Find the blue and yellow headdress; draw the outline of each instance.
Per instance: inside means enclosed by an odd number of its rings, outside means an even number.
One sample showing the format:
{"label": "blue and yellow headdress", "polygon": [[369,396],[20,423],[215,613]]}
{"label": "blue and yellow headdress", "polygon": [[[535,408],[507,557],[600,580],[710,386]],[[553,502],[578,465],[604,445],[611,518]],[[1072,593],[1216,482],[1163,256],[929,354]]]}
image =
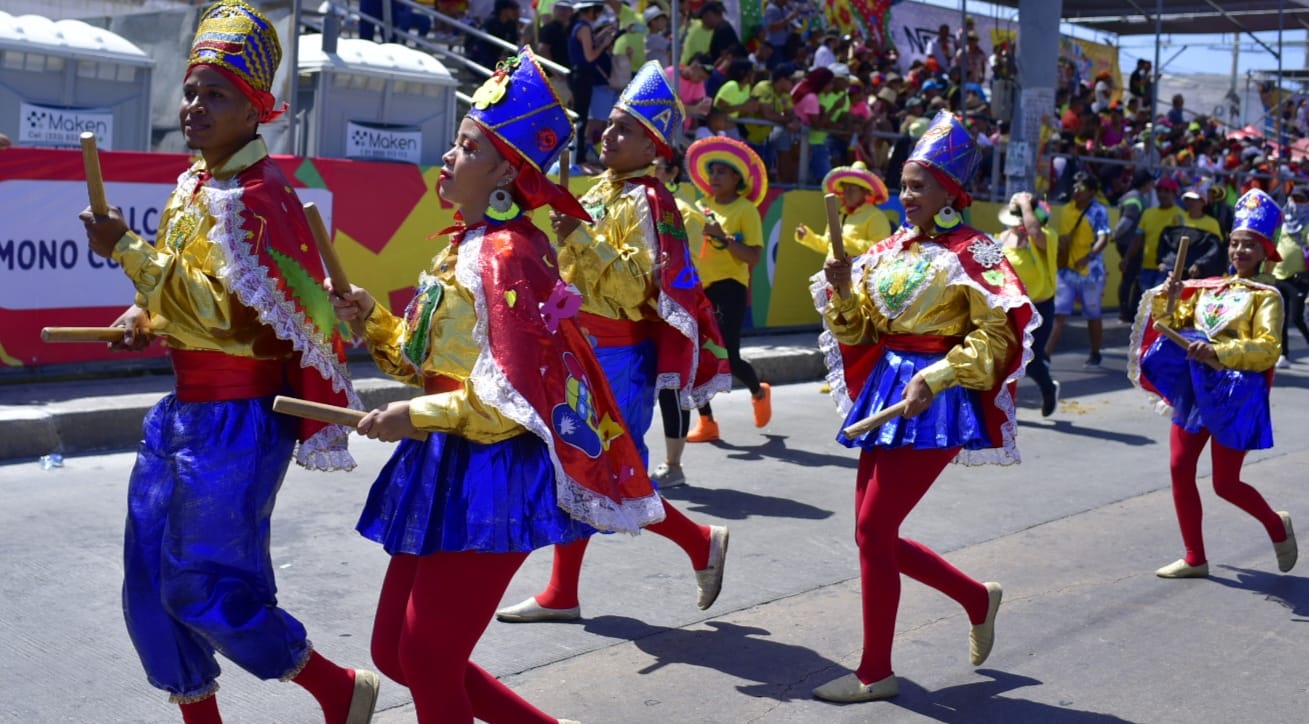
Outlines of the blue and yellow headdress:
{"label": "blue and yellow headdress", "polygon": [[555,163],[571,138],[572,127],[568,114],[529,47],[524,46],[516,56],[501,61],[493,75],[474,93],[472,107],[467,114],[487,135],[500,153],[515,166],[518,173],[514,183],[513,194],[525,211],[547,205],[557,210],[588,222],[592,220],[569,191],[550,181],[544,172]]}
{"label": "blue and yellow headdress", "polygon": [[615,107],[631,115],[641,123],[660,146],[660,153],[670,157],[676,135],[685,118],[685,111],[677,92],[669,83],[663,70],[657,61],[650,61],[641,67],[615,103]]}
{"label": "blue and yellow headdress", "polygon": [[473,106],[467,115],[499,141],[514,149],[538,171],[550,168],[568,143],[572,133],[572,126],[564,107],[529,47],[523,46],[518,55],[500,62],[494,74],[473,94]]}
{"label": "blue and yellow headdress", "polygon": [[1256,188],[1248,191],[1236,202],[1232,232],[1244,230],[1255,232],[1259,237],[1270,261],[1282,261],[1273,241],[1282,222],[1282,211],[1274,199],[1262,190]]}
{"label": "blue and yellow headdress", "polygon": [[227,77],[260,109],[262,122],[271,121],[285,111],[285,107],[274,112],[274,101],[271,91],[274,77],[282,58],[282,49],[276,30],[268,18],[251,6],[241,0],[221,0],[203,13],[194,38],[188,61],[188,69],[198,65],[213,67]]}

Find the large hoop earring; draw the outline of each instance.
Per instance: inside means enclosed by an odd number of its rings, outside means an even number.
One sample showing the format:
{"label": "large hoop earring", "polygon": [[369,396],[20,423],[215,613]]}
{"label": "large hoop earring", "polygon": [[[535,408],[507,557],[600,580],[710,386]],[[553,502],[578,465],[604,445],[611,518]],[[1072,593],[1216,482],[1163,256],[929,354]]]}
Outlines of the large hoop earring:
{"label": "large hoop earring", "polygon": [[961,215],[950,206],[946,206],[934,215],[933,220],[937,227],[942,230],[951,230],[958,226],[962,223]]}
{"label": "large hoop earring", "polygon": [[521,209],[514,200],[512,195],[501,185],[491,193],[486,214],[490,219],[503,223],[518,217],[521,213]]}

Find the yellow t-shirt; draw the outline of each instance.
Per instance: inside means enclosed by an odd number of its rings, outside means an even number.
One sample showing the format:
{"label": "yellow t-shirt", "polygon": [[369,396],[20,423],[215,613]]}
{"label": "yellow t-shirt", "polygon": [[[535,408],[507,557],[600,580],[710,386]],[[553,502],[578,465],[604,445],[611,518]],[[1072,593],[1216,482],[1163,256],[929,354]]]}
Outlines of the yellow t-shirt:
{"label": "yellow t-shirt", "polygon": [[1014,270],[1026,288],[1028,296],[1033,302],[1040,302],[1053,298],[1056,288],[1058,234],[1048,228],[1043,228],[1046,245],[1044,252],[1029,244],[1019,249],[1005,244],[1004,252]]}
{"label": "yellow t-shirt", "polygon": [[[714,100],[714,105],[717,106],[721,103],[731,106],[738,106],[747,102],[751,97],[751,88],[747,85],[742,85],[735,81],[728,81],[719,88]],[[734,111],[729,114],[733,119],[741,115],[740,111]]]}
{"label": "yellow t-shirt", "polygon": [[[706,212],[706,216],[712,213],[725,233],[748,246],[763,248],[762,220],[756,207],[742,196],[725,205],[719,204],[710,197],[699,200],[699,207]],[[750,268],[747,263],[739,259],[726,248],[720,248],[711,240],[705,238],[696,262],[702,283],[706,287],[717,281],[733,279],[749,287]]]}
{"label": "yellow t-shirt", "polygon": [[1285,233],[1279,227],[1276,248],[1283,261],[1274,264],[1271,273],[1277,280],[1284,280],[1306,270],[1304,251],[1296,242],[1293,237]]}
{"label": "yellow t-shirt", "polygon": [[710,50],[713,34],[713,30],[706,28],[700,20],[692,20],[687,30],[683,43],[682,62],[687,64],[693,56],[701,53],[708,54]]}
{"label": "yellow t-shirt", "polygon": [[[1062,211],[1057,235],[1071,235],[1067,260],[1068,268],[1074,268],[1076,262],[1089,254],[1098,236],[1102,234],[1108,236],[1111,232],[1105,207],[1098,200],[1092,199],[1084,213],[1070,202]],[[1079,274],[1086,275],[1089,267],[1076,268]]]}
{"label": "yellow t-shirt", "polygon": [[[764,80],[756,83],[751,90],[751,96],[758,100],[761,105],[771,108],[775,112],[785,115],[793,108],[793,101],[788,93],[777,93],[772,84],[772,80]],[[772,126],[749,124],[746,128],[747,140],[756,145],[761,145],[767,142],[773,130]]]}

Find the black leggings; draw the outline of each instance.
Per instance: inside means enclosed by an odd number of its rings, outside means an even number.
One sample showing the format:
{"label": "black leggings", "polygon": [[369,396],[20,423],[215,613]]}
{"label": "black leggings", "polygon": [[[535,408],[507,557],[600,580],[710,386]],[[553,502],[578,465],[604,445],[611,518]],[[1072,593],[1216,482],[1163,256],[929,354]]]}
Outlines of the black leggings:
{"label": "black leggings", "polygon": [[[705,294],[713,306],[728,355],[732,375],[746,385],[752,395],[757,395],[761,389],[759,379],[753,366],[740,357],[740,339],[747,309],[748,291],[746,286],[735,280],[726,279],[714,282],[705,288]],[[702,416],[712,418],[711,406],[707,403],[698,409]]]}
{"label": "black leggings", "polygon": [[1309,326],[1306,322],[1305,315],[1305,303],[1306,295],[1294,280],[1276,280],[1276,287],[1281,292],[1284,303],[1284,316],[1282,328],[1282,354],[1289,357],[1289,326],[1293,323],[1309,343]]}
{"label": "black leggings", "polygon": [[669,389],[659,390],[658,400],[665,438],[682,439],[686,437],[688,433],[690,420],[690,414],[689,410],[682,409],[679,403],[677,390]]}
{"label": "black leggings", "polygon": [[589,144],[586,134],[594,84],[592,80],[583,76],[592,72],[589,67],[577,68],[569,77],[569,85],[572,96],[572,109],[578,115],[576,131],[576,149],[573,157],[574,161],[580,163],[586,160],[586,155]]}
{"label": "black leggings", "polygon": [[1042,318],[1042,323],[1033,333],[1033,342],[1032,347],[1033,357],[1027,366],[1025,372],[1038,386],[1044,395],[1054,395],[1054,385],[1049,368],[1049,358],[1046,353],[1045,348],[1050,337],[1054,320],[1054,302],[1052,298],[1033,304]]}

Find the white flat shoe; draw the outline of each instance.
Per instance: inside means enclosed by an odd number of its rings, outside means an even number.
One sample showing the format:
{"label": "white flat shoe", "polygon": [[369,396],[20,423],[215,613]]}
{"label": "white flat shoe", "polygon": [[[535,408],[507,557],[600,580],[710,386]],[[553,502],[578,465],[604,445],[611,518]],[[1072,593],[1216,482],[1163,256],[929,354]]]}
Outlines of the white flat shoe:
{"label": "white flat shoe", "polygon": [[1194,566],[1190,565],[1184,559],[1180,559],[1156,571],[1156,576],[1167,579],[1198,578],[1206,578],[1209,574],[1209,568],[1207,562]]}
{"label": "white flat shoe", "polygon": [[697,605],[700,610],[706,610],[715,602],[721,590],[723,579],[725,558],[729,541],[729,530],[724,526],[710,526],[710,548],[707,568],[695,572],[698,592]]}
{"label": "white flat shoe", "polygon": [[988,592],[988,606],[986,618],[983,623],[971,626],[969,638],[971,664],[975,666],[980,665],[988,658],[994,643],[994,637],[995,621],[1002,598],[1003,592],[1001,585],[995,582],[983,583]]}
{"label": "white flat shoe", "polygon": [[898,679],[893,675],[869,684],[863,684],[853,672],[814,689],[812,693],[815,698],[826,701],[840,703],[849,703],[864,702],[892,698],[898,694]]}
{"label": "white flat shoe", "polygon": [[554,621],[570,621],[580,619],[580,606],[563,609],[548,608],[540,605],[534,596],[522,602],[496,611],[495,618],[501,622],[518,623],[524,623]]}
{"label": "white flat shoe", "polygon": [[375,709],[380,687],[380,677],[372,671],[360,669],[355,669],[354,688],[345,724],[370,724]]}
{"label": "white flat shoe", "polygon": [[1298,558],[1298,549],[1290,515],[1287,511],[1276,512],[1283,522],[1287,538],[1279,543],[1274,543],[1274,548],[1280,572],[1288,572],[1293,568]]}

